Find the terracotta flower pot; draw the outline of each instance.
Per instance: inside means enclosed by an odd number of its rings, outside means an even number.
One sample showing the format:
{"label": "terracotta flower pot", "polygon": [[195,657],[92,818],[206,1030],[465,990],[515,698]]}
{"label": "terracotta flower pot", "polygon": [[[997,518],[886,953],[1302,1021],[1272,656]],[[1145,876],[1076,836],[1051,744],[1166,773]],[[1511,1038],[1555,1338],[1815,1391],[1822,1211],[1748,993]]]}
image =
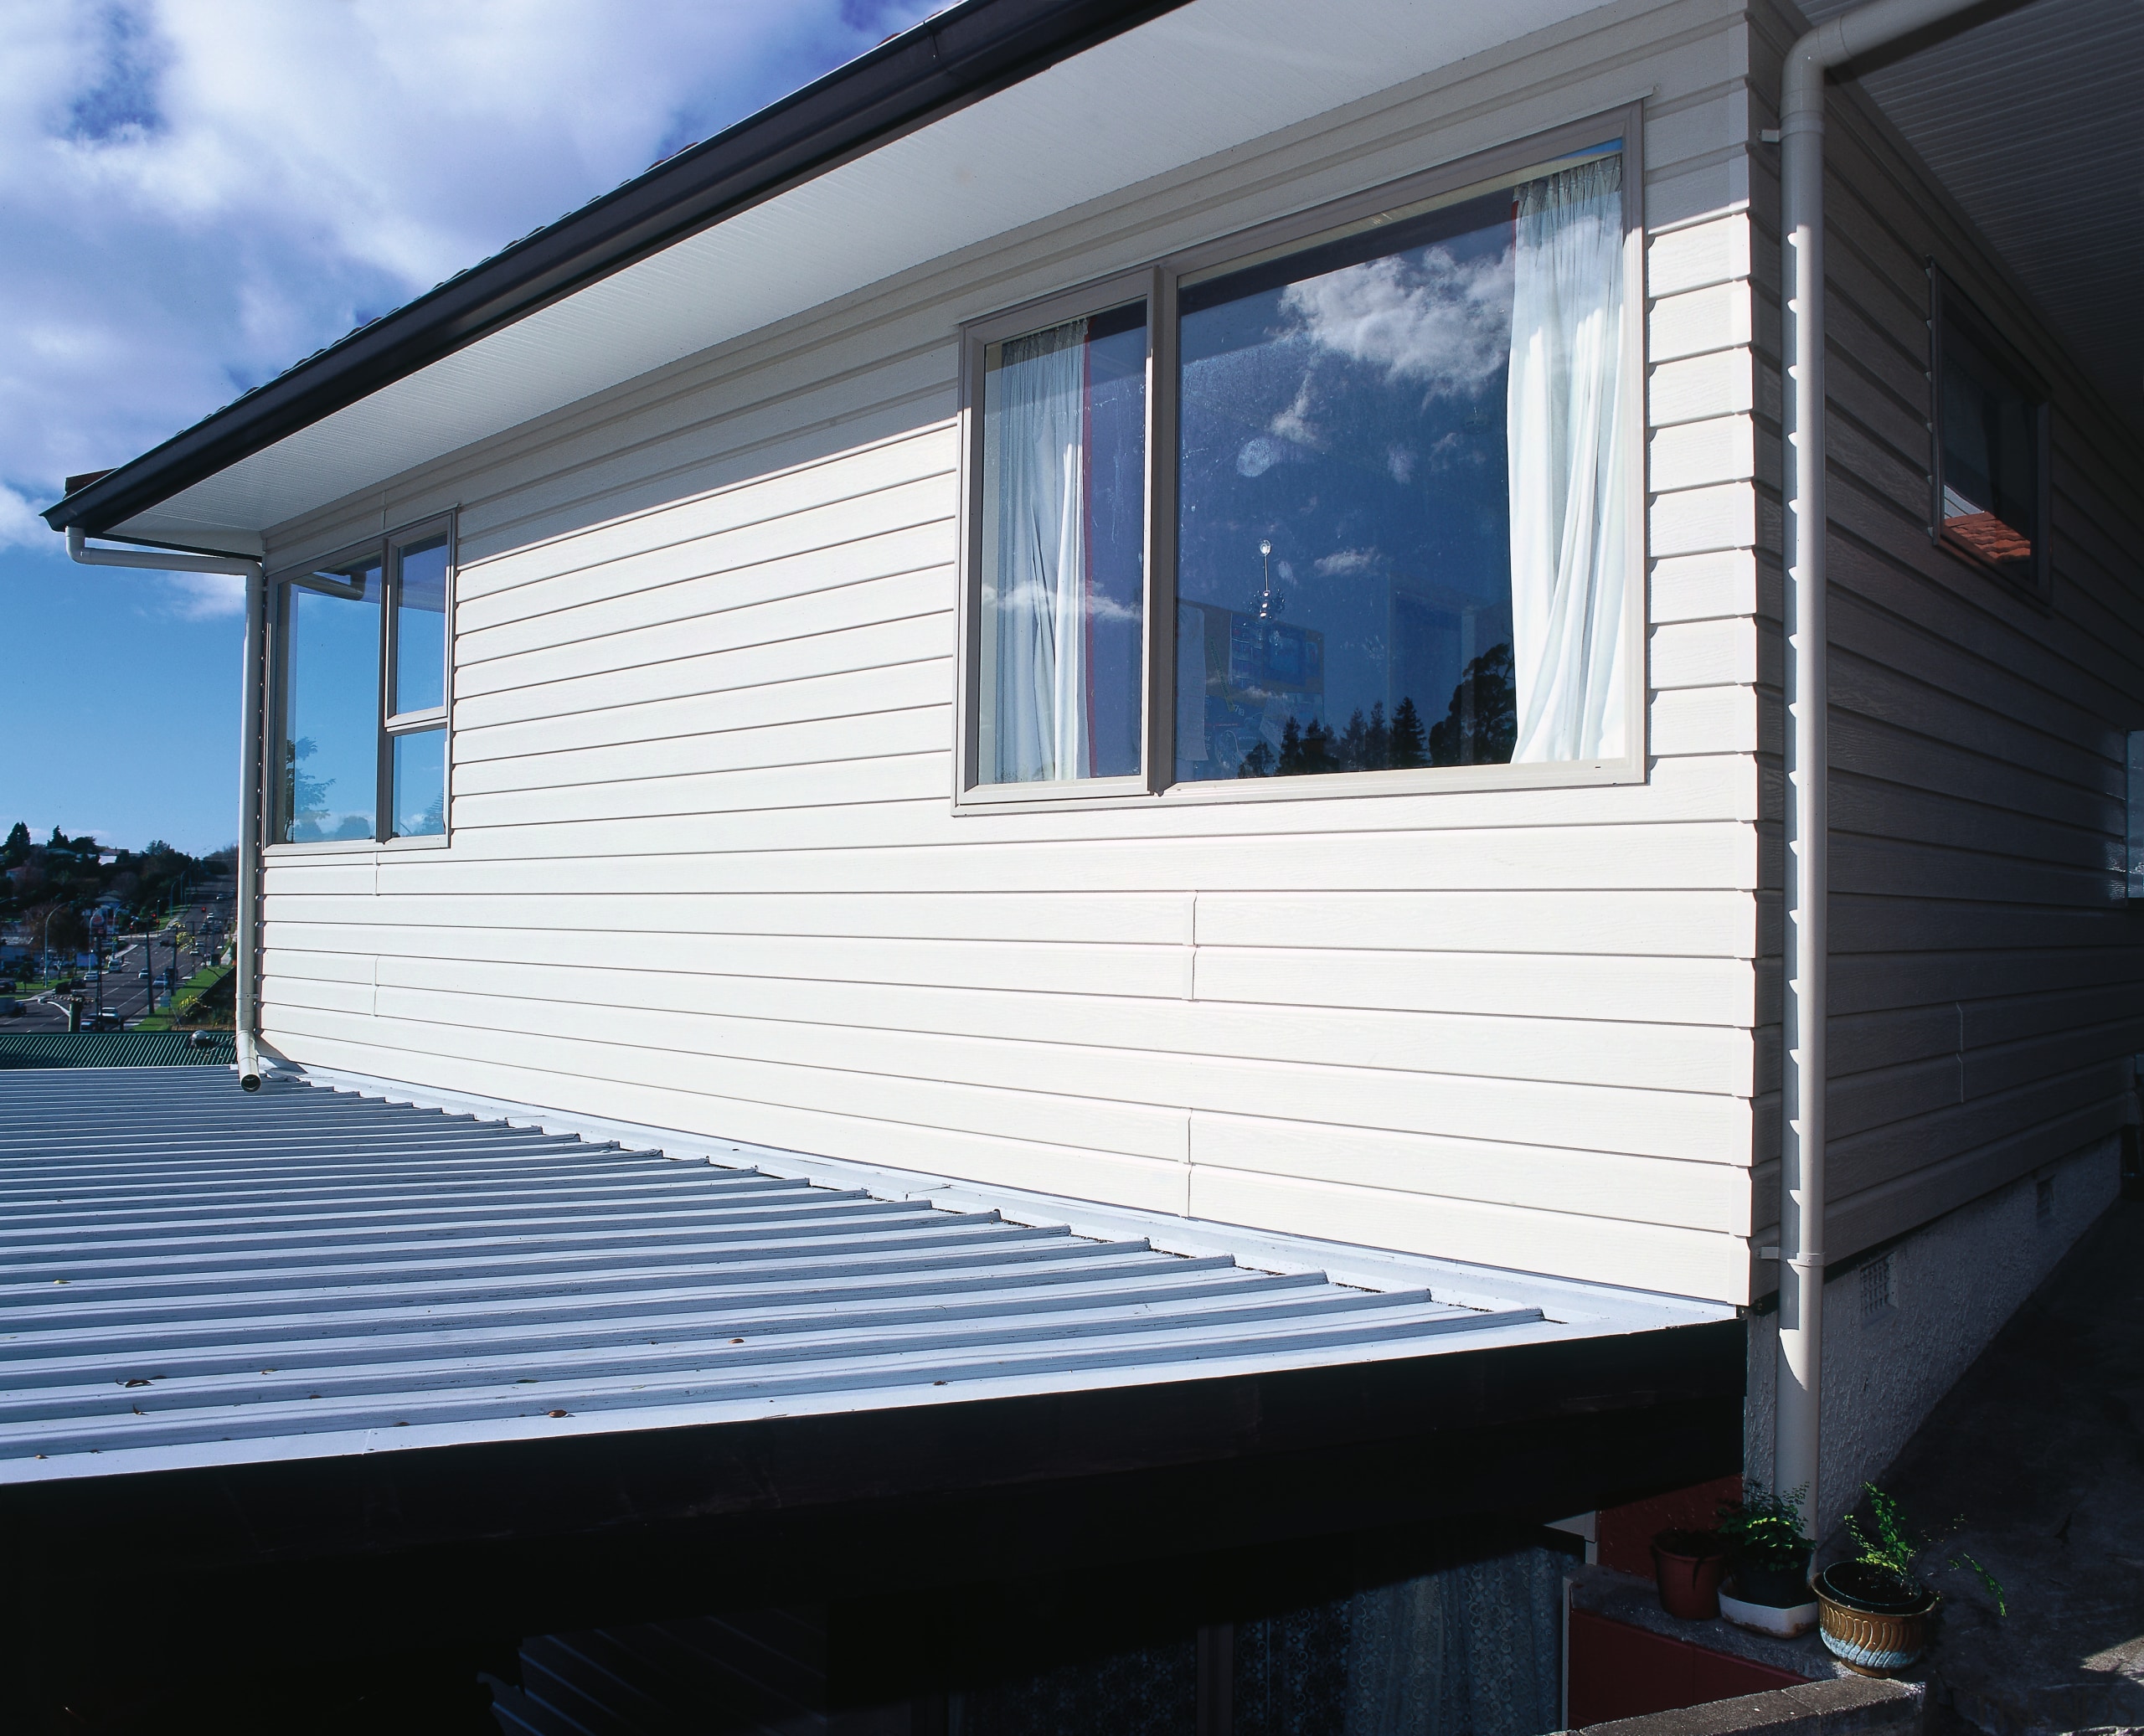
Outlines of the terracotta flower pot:
{"label": "terracotta flower pot", "polygon": [[1715,1619],[1719,1615],[1719,1590],[1730,1561],[1725,1542],[1717,1533],[1670,1530],[1656,1534],[1652,1543],[1657,1584],[1663,1610],[1683,1620],[1695,1620]]}
{"label": "terracotta flower pot", "polygon": [[1937,1600],[1934,1593],[1915,1581],[1902,1585],[1889,1576],[1851,1562],[1835,1563],[1819,1574],[1814,1584],[1820,1605],[1820,1630],[1826,1647],[1850,1669],[1865,1675],[1888,1677],[1913,1666],[1926,1649],[1929,1621]]}

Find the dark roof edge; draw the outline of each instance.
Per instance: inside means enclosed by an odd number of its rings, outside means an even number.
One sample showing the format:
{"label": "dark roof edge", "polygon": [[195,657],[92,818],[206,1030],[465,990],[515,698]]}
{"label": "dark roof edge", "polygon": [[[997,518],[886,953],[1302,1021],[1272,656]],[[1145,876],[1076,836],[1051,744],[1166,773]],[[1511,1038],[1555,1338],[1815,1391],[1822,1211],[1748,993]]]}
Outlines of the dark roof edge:
{"label": "dark roof edge", "polygon": [[565,296],[765,199],[1185,3],[1185,0],[964,0],[708,140],[692,147],[334,343],[127,464],[95,477],[42,514],[52,529],[104,532],[285,437]]}

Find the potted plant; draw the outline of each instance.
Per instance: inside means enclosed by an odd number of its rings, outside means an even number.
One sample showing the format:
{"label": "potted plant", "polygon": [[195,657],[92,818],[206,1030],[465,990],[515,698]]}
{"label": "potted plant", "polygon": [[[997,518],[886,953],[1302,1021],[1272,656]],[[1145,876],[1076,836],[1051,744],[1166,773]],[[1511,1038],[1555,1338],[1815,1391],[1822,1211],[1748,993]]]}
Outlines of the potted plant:
{"label": "potted plant", "polygon": [[1801,1508],[1806,1494],[1806,1484],[1783,1492],[1770,1491],[1760,1480],[1746,1481],[1742,1500],[1719,1507],[1719,1530],[1729,1546],[1737,1591],[1742,1600],[1777,1609],[1795,1608],[1812,1601],[1807,1567],[1814,1545],[1801,1531]]}
{"label": "potted plant", "polygon": [[1719,1589],[1729,1561],[1726,1541],[1718,1532],[1672,1529],[1658,1532],[1652,1540],[1658,1589],[1663,1610],[1681,1619],[1693,1620],[1716,1619],[1719,1614]]}
{"label": "potted plant", "polygon": [[[1846,1527],[1859,1553],[1823,1569],[1815,1582],[1821,1607],[1820,1626],[1825,1646],[1851,1669],[1865,1675],[1892,1676],[1915,1663],[1926,1648],[1929,1622],[1939,1598],[1915,1571],[1938,1539],[1912,1532],[1897,1501],[1872,1484],[1866,1484],[1873,1522],[1869,1532],[1850,1517]],[[1994,1599],[1998,1615],[2007,1615],[2002,1585],[1974,1558],[1961,1552],[1946,1564],[1975,1573]]]}

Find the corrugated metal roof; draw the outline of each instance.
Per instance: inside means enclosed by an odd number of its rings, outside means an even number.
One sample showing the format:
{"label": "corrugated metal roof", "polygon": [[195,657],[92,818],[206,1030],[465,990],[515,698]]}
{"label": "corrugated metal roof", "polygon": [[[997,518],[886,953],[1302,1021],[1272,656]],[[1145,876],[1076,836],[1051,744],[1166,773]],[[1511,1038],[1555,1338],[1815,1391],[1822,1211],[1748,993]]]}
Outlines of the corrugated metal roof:
{"label": "corrugated metal roof", "polygon": [[229,1032],[203,1033],[208,1041],[197,1046],[188,1031],[0,1033],[0,1069],[63,1069],[202,1065],[230,1067],[234,1059],[234,1038]]}
{"label": "corrugated metal roof", "polygon": [[1227,1254],[1171,1256],[1140,1238],[1096,1239],[1044,1225],[626,1148],[279,1079],[249,1097],[223,1072],[174,1069],[0,1075],[0,1483],[703,1424],[1096,1388],[1396,1357],[1603,1331],[1554,1321],[1538,1306],[1466,1306],[1422,1289],[1351,1290],[1316,1272],[1255,1270]]}

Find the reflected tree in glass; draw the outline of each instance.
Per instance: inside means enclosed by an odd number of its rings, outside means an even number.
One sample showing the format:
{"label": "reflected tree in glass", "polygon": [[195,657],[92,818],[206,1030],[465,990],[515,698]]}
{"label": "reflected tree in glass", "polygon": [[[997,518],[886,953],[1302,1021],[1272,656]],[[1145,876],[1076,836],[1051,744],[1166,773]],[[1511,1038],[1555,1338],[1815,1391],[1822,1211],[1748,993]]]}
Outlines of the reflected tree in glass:
{"label": "reflected tree in glass", "polygon": [[366,839],[377,836],[382,572],[375,563],[345,574],[321,574],[287,588],[283,706],[284,839],[293,842]]}

